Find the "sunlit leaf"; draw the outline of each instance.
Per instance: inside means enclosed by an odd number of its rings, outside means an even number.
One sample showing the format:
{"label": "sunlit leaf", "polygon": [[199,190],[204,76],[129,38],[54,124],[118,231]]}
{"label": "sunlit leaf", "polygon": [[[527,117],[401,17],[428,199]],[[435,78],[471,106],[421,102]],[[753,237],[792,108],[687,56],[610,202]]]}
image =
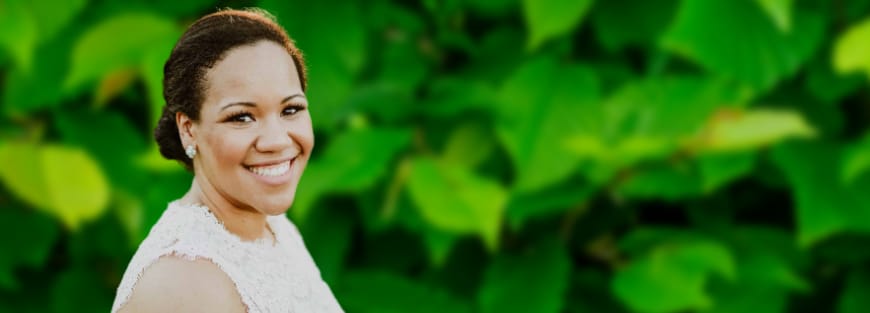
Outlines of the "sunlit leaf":
{"label": "sunlit leaf", "polygon": [[870,17],[855,25],[853,25],[837,38],[835,45],[833,59],[834,68],[840,73],[845,73],[862,70],[868,75],[870,75],[870,39]]}
{"label": "sunlit leaf", "polygon": [[109,198],[109,187],[101,169],[89,154],[79,148],[54,145],[37,146],[28,144],[18,144],[10,143],[0,147],[0,163],[16,165],[0,169],[0,177],[4,183],[15,195],[28,203],[53,215],[62,221],[69,228],[75,230],[84,222],[96,218],[106,209]]}
{"label": "sunlit leaf", "polygon": [[487,269],[484,278],[478,297],[478,302],[483,313],[498,312],[529,312],[552,313],[563,312],[566,290],[567,292],[571,270],[571,264],[569,256],[560,242],[550,239],[531,247],[519,255],[504,255],[496,257]]}
{"label": "sunlit leaf", "polygon": [[419,158],[413,161],[411,173],[408,183],[408,190],[421,215],[428,223],[445,231],[457,234],[476,234],[480,235],[489,249],[494,250],[498,247],[498,241],[502,222],[502,218],[507,201],[507,193],[501,185],[494,181],[477,175],[467,169],[446,164],[440,164],[433,160],[426,158]]}
{"label": "sunlit leaf", "polygon": [[760,109],[752,109],[744,111],[724,110],[715,115],[706,126],[701,141],[693,148],[699,152],[730,152],[750,150],[765,146],[792,138],[811,138],[815,136],[815,129],[806,122],[802,116],[792,111]]}
{"label": "sunlit leaf", "polygon": [[[618,170],[643,161],[661,159],[682,148],[685,141],[695,136],[701,131],[703,124],[717,109],[743,106],[747,100],[746,91],[729,84],[715,81],[689,77],[675,77],[664,79],[653,79],[631,82],[615,91],[600,107],[597,111],[586,112],[578,123],[584,125],[586,129],[579,134],[565,141],[566,147],[582,159],[594,161],[601,170],[613,174]],[[596,181],[601,180],[608,181],[610,176],[592,178]]]}
{"label": "sunlit leaf", "polygon": [[582,22],[588,10],[592,4],[594,0],[523,0],[523,13],[529,32],[527,47],[530,51],[536,49],[547,40],[570,32]]}

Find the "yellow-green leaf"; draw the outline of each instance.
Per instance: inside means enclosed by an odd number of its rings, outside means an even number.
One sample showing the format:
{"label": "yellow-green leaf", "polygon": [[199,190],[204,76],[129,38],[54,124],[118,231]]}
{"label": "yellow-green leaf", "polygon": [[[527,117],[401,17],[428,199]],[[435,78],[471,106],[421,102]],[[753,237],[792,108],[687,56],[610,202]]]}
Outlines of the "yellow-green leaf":
{"label": "yellow-green leaf", "polygon": [[755,0],[772,20],[779,30],[783,32],[788,32],[791,30],[792,20],[792,12],[793,0]]}
{"label": "yellow-green leaf", "polygon": [[728,111],[723,114],[719,114],[712,119],[702,140],[696,148],[700,152],[729,152],[749,150],[768,145],[792,138],[813,138],[816,133],[814,128],[799,114],[792,111],[761,109],[742,111]]}
{"label": "yellow-green leaf", "polygon": [[110,190],[101,168],[87,152],[79,148],[55,145],[38,146],[31,144],[10,143],[0,148],[0,164],[14,164],[14,166],[4,166],[0,173],[3,182],[17,197],[39,209],[44,210],[58,218],[69,228],[75,230],[84,222],[98,217],[107,207]]}
{"label": "yellow-green leaf", "polygon": [[835,69],[841,74],[862,70],[870,76],[870,17],[861,22],[852,26],[836,40],[833,61]]}
{"label": "yellow-green leaf", "polygon": [[444,231],[457,234],[468,234],[475,233],[481,235],[487,247],[492,251],[497,249],[503,214],[507,203],[508,195],[504,187],[494,181],[478,176],[465,168],[436,163],[436,161],[426,158],[419,158],[413,161],[411,173],[408,184],[408,190],[422,217],[430,224]]}

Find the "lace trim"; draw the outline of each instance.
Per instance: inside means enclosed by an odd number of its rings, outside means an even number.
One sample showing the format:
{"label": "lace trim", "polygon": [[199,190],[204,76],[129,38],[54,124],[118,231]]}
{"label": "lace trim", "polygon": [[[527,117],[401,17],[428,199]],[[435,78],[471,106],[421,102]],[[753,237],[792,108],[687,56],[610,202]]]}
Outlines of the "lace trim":
{"label": "lace trim", "polygon": [[176,255],[192,260],[198,258],[208,259],[226,273],[233,282],[248,312],[342,312],[332,293],[320,277],[320,273],[307,251],[294,225],[283,215],[267,217],[267,223],[275,239],[274,243],[264,239],[245,241],[227,230],[208,208],[202,205],[189,205],[173,201],[143,241],[130,263],[118,288],[112,312],[116,312],[130,297],[133,289],[145,270],[162,257],[168,255]]}

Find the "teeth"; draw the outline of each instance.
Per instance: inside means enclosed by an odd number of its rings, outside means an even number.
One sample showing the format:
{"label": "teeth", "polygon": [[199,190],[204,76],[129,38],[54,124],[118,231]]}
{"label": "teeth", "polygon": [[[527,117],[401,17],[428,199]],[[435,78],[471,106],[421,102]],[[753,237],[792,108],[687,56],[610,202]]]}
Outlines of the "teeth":
{"label": "teeth", "polygon": [[258,175],[269,177],[281,176],[285,174],[289,171],[290,165],[290,161],[289,161],[278,164],[269,166],[257,167],[247,167],[250,171]]}

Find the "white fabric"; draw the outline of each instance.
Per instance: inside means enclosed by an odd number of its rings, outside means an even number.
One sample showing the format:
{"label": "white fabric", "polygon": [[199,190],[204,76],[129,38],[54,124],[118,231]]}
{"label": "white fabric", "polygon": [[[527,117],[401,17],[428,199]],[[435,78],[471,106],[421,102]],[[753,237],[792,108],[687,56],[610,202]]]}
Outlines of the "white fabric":
{"label": "white fabric", "polygon": [[320,273],[307,250],[297,229],[284,215],[267,217],[267,222],[276,240],[243,241],[226,229],[207,207],[200,205],[185,205],[176,201],[171,203],[139,247],[128,266],[118,288],[111,313],[117,312],[129,299],[134,287],[146,268],[163,256],[174,255],[189,259],[204,258],[211,261],[224,271],[234,283],[248,312],[343,312],[329,288],[321,278]]}

